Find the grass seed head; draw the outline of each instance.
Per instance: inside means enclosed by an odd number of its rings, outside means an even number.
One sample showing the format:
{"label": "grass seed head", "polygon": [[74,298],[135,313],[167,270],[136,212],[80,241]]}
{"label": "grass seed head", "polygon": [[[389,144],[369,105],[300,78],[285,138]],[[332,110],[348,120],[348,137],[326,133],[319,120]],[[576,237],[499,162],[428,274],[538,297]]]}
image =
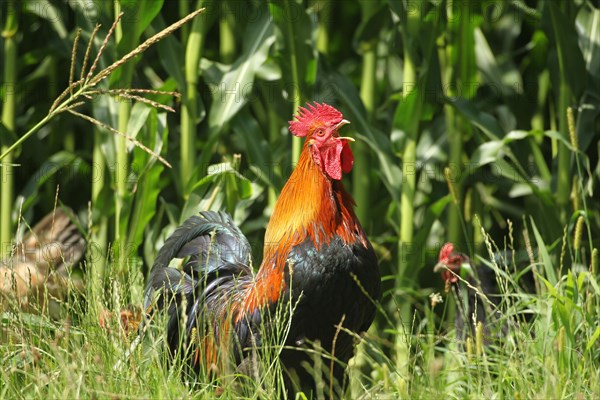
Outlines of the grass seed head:
{"label": "grass seed head", "polygon": [[577,220],[574,233],[574,250],[577,251],[580,249],[581,245],[581,240],[583,227],[585,220],[583,216],[580,216]]}
{"label": "grass seed head", "polygon": [[568,107],[570,108],[567,108],[567,122],[569,134],[570,141],[573,148],[577,151],[578,149],[578,142],[576,132],[574,115],[572,107]]}

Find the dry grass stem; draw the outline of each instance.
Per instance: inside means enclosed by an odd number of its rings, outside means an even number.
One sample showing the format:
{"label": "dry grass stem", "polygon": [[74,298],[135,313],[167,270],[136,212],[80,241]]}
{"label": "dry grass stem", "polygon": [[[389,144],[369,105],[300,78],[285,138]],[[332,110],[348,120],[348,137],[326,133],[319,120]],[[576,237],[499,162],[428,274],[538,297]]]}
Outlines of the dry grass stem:
{"label": "dry grass stem", "polygon": [[171,107],[163,104],[143,97],[130,94],[126,93],[128,92],[124,92],[117,95],[121,97],[141,102],[149,105],[153,107],[162,109],[171,112],[175,113],[175,110]]}
{"label": "dry grass stem", "polygon": [[579,218],[578,218],[575,226],[573,244],[573,248],[576,252],[580,250],[581,246],[581,240],[584,222],[585,222],[585,218],[583,216],[579,216]]}
{"label": "dry grass stem", "polygon": [[[70,72],[69,75],[69,87],[72,88],[73,83],[75,66],[76,62],[76,58],[78,46],[78,44],[81,34],[82,30],[78,29],[74,40],[71,58]],[[72,89],[71,90],[71,97],[72,95]]]}
{"label": "dry grass stem", "polygon": [[474,291],[478,296],[478,297],[482,299],[490,306],[493,311],[499,307],[491,301],[487,296],[486,294],[482,292],[479,288],[473,285],[459,275],[457,274],[449,268],[445,266],[445,270],[448,271],[455,277],[464,284],[470,289]]}
{"label": "dry grass stem", "polygon": [[84,82],[85,72],[85,71],[87,67],[87,62],[89,58],[90,53],[93,42],[98,31],[101,26],[100,24],[96,24],[93,31],[92,31],[85,54],[82,67],[80,80]]}
{"label": "dry grass stem", "polygon": [[108,43],[108,42],[114,31],[124,12],[121,12],[116,18],[108,32],[103,42],[89,71],[87,75],[85,80],[88,81],[90,80],[96,68],[100,58],[104,51]]}
{"label": "dry grass stem", "polygon": [[[119,14],[111,26],[86,77],[84,77],[93,41],[101,25],[96,24],[87,47],[83,62],[80,80],[73,82],[78,44],[82,30],[78,30],[74,42],[71,60],[69,79],[69,85],[56,99],[49,110],[49,114],[54,113],[69,93],[72,99],[81,96],[91,100],[90,94],[102,94],[107,93],[138,101],[169,112],[176,112],[173,108],[143,97],[135,95],[132,93],[167,94],[180,99],[180,94],[176,92],[170,92],[147,89],[123,89],[100,91],[90,91],[74,94],[73,89],[79,85],[83,85],[82,90],[96,85],[113,71],[154,44],[170,34],[199,14],[204,11],[203,7],[188,15],[150,38],[120,59],[101,71],[96,76],[92,76],[96,69],[100,59],[123,14]],[[74,112],[74,109],[85,103],[78,102],[71,105],[65,106],[60,112],[68,111],[97,125],[105,127],[111,131],[123,136],[142,149],[157,158],[168,167],[172,167],[166,160],[134,139],[90,117]]]}
{"label": "dry grass stem", "polygon": [[562,244],[560,256],[559,267],[559,272],[562,273],[562,269],[564,264],[564,259],[567,249],[568,235],[567,237],[568,233],[567,225],[565,225],[563,231]]}
{"label": "dry grass stem", "polygon": [[148,94],[165,95],[169,95],[178,98],[182,97],[180,93],[175,91],[165,91],[150,89],[142,89],[132,88],[130,89],[114,89],[106,91],[109,93],[114,93],[118,94],[125,91],[131,93],[143,93]]}
{"label": "dry grass stem", "polygon": [[337,341],[339,334],[343,327],[343,323],[345,322],[346,314],[343,314],[341,319],[336,329],[333,340],[332,345],[332,350],[330,364],[329,389],[330,399],[334,399],[333,392],[334,367],[335,359],[335,350]]}
{"label": "dry grass stem", "polygon": [[79,81],[74,82],[65,89],[56,99],[53,103],[49,111],[49,113],[50,113],[54,112],[64,98],[70,93],[71,93],[72,88],[84,82],[81,80],[77,80]]}
{"label": "dry grass stem", "polygon": [[[151,37],[120,59],[98,73],[94,78],[89,81],[90,86],[94,86],[109,75],[113,71],[137,55],[142,53],[151,46],[178,29],[183,25],[205,10],[204,7],[193,12]],[[120,16],[119,16],[113,25],[114,27],[118,22]],[[109,32],[109,36],[112,32],[112,26]],[[91,74],[88,74],[88,79],[90,78]],[[102,52],[105,45],[103,44]]]}
{"label": "dry grass stem", "polygon": [[54,203],[52,213],[52,221],[50,231],[52,236],[55,226],[56,209],[57,209],[58,202],[58,198],[60,187],[60,185],[57,185],[55,193]]}
{"label": "dry grass stem", "polygon": [[576,133],[575,121],[573,109],[572,107],[568,107],[567,110],[567,122],[569,134],[569,136],[571,144],[575,150],[576,152],[578,149],[578,141]]}
{"label": "dry grass stem", "polygon": [[140,142],[133,138],[113,128],[108,125],[101,122],[92,117],[80,113],[70,109],[67,111],[98,126],[106,129],[113,133],[121,136],[125,138],[133,144],[157,159],[167,167],[172,168],[172,166],[163,157],[156,153]]}
{"label": "dry grass stem", "polygon": [[180,94],[177,92],[171,92],[154,90],[146,89],[115,89],[111,90],[96,90],[88,91],[81,94],[91,99],[92,97],[89,95],[100,95],[107,94],[113,96],[118,96],[134,100],[148,104],[154,107],[162,109],[171,112],[175,112],[175,110],[171,107],[155,101],[150,99],[135,95],[132,93],[140,93],[157,94],[168,95],[179,98]]}
{"label": "dry grass stem", "polygon": [[59,113],[60,113],[76,109],[77,108],[80,106],[85,105],[85,103],[84,101],[80,101],[70,105],[60,110]]}

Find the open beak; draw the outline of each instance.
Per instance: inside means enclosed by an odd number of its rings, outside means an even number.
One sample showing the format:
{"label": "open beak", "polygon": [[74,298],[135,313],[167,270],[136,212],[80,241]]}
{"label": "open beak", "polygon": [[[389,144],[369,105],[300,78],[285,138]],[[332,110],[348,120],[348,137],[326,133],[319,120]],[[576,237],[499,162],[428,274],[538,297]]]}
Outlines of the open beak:
{"label": "open beak", "polygon": [[[343,119],[335,126],[335,130],[337,131],[342,127],[345,125],[350,124],[349,120]],[[354,138],[348,137],[343,137],[341,136],[337,139],[349,141],[350,142],[354,142],[355,140]]]}
{"label": "open beak", "polygon": [[335,130],[338,130],[343,126],[351,123],[348,120],[344,119],[343,119],[335,126]]}
{"label": "open beak", "polygon": [[438,273],[446,270],[450,268],[443,262],[439,262],[434,266],[433,271],[434,273]]}

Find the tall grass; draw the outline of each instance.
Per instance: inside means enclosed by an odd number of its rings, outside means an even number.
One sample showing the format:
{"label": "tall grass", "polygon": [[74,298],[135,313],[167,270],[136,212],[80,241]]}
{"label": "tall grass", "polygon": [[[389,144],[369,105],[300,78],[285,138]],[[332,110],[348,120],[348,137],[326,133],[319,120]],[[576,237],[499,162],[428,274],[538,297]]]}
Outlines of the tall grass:
{"label": "tall grass", "polygon": [[[499,273],[499,287],[504,288],[498,310],[500,319],[509,325],[509,333],[500,340],[491,341],[478,330],[464,342],[459,341],[442,316],[452,296],[439,293],[419,305],[422,312],[415,314],[404,331],[398,333],[410,348],[401,364],[390,358],[390,343],[374,332],[363,338],[365,347],[363,369],[351,368],[350,381],[362,382],[352,393],[352,398],[453,398],[478,397],[559,398],[570,397],[593,398],[600,394],[598,363],[600,352],[599,304],[600,292],[597,277],[587,267],[571,269],[553,286],[540,274],[543,285],[536,295],[522,291],[518,282],[520,273]],[[294,304],[282,305],[278,313],[273,314],[277,331],[262,332],[267,339],[253,354],[250,368],[243,375],[234,370],[216,376],[209,370],[200,373],[199,377],[186,375],[184,363],[170,361],[164,350],[166,321],[156,314],[145,331],[142,342],[129,354],[130,345],[138,333],[126,330],[119,317],[129,293],[137,293],[130,300],[141,304],[141,279],[125,286],[119,283],[120,278],[113,269],[109,278],[114,283],[112,301],[105,311],[102,328],[96,316],[86,312],[89,306],[79,298],[73,298],[62,305],[75,319],[55,321],[44,315],[37,316],[9,308],[2,313],[2,368],[0,392],[5,397],[152,397],[193,396],[199,398],[270,398],[283,396],[283,373],[276,357],[285,337],[288,318]],[[499,271],[514,271],[511,259],[487,261],[491,254],[486,254],[477,260]],[[394,316],[383,311],[382,330],[395,329]],[[560,256],[560,248],[550,252],[544,242],[537,242],[536,246],[554,258]],[[538,272],[551,267],[535,259]],[[524,322],[518,315],[533,315],[532,323]],[[323,384],[321,398],[329,398],[328,386]],[[497,245],[487,236],[486,245],[491,250]],[[570,253],[575,250],[567,243],[565,250]]]}

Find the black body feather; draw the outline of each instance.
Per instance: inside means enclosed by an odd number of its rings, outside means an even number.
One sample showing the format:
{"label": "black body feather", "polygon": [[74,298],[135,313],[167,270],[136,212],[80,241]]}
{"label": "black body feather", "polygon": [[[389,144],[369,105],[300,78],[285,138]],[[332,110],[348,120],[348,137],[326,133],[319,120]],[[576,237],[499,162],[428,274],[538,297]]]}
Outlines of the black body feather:
{"label": "black body feather", "polygon": [[[185,221],[165,242],[158,254],[151,271],[145,294],[145,308],[149,309],[155,301],[155,307],[159,309],[168,308],[169,321],[167,327],[169,348],[174,355],[177,350],[181,340],[188,341],[193,328],[201,326],[206,318],[204,313],[222,309],[226,305],[227,297],[234,291],[252,281],[253,275],[250,264],[251,246],[228,214],[223,212],[203,212],[198,216],[194,216]],[[181,335],[182,299],[185,297],[187,322],[185,334]],[[169,267],[172,259],[182,259],[180,268]],[[242,346],[247,345],[245,338],[240,338]]]}
{"label": "black body feather", "polygon": [[[531,318],[531,314],[523,314],[511,319],[506,317],[502,311],[508,307],[514,300],[507,298],[515,287],[510,286],[502,287],[500,281],[506,282],[506,278],[499,277],[490,266],[479,263],[475,263],[463,254],[462,256],[470,263],[473,273],[464,279],[469,283],[470,287],[459,281],[453,284],[453,291],[457,299],[457,308],[455,317],[456,333],[459,340],[464,341],[468,335],[474,338],[477,323],[482,322],[484,340],[485,344],[497,343],[509,334],[511,326],[524,321],[528,322]],[[498,268],[503,269],[509,274],[508,265],[516,264],[516,269],[521,272],[521,278],[517,284],[521,290],[527,293],[535,293],[534,277],[531,271],[522,272],[530,262],[524,253],[515,254],[511,251],[494,253],[494,261]]]}

